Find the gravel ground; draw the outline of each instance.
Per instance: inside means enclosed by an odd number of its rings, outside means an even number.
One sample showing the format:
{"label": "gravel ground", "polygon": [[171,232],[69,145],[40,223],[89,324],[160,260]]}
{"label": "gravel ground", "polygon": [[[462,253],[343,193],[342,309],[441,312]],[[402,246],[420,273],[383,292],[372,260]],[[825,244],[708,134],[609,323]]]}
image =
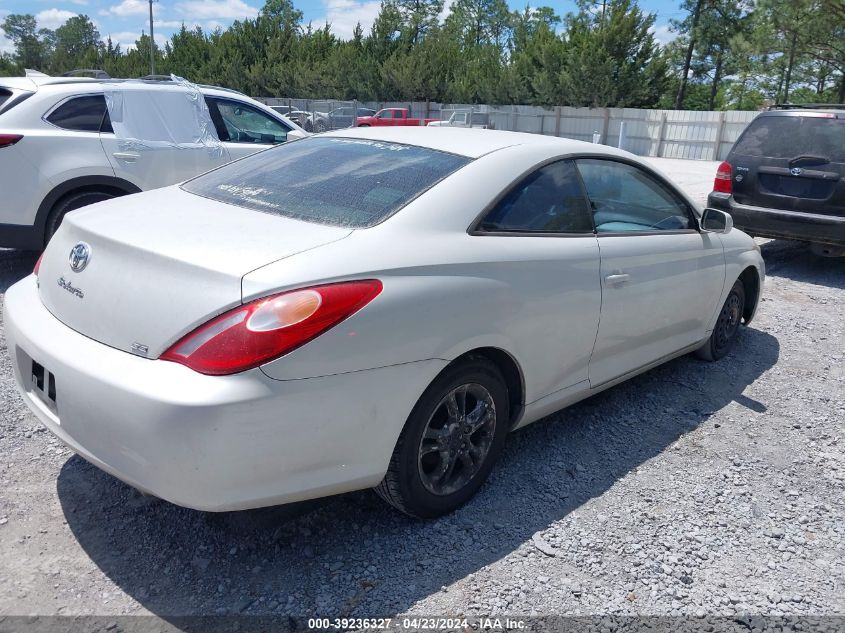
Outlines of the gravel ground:
{"label": "gravel ground", "polygon": [[719,162],[707,161],[693,161],[681,159],[648,157],[644,159],[669,176],[697,202],[704,208],[707,196],[712,190],[712,186]]}
{"label": "gravel ground", "polygon": [[[382,615],[593,614],[679,615],[748,614],[845,614],[845,456],[842,421],[845,416],[845,260],[819,260],[797,243],[769,242],[762,246],[770,273],[759,315],[728,358],[712,364],[683,357],[513,434],[500,463],[478,497],[455,514],[432,522],[412,521],[388,509],[369,491],[290,506],[231,514],[203,514],[143,496],[73,455],[39,425],[15,393],[2,331],[0,347],[0,629],[3,615],[96,614],[154,614],[171,622],[182,614]],[[0,292],[32,269],[34,255],[0,250]]]}

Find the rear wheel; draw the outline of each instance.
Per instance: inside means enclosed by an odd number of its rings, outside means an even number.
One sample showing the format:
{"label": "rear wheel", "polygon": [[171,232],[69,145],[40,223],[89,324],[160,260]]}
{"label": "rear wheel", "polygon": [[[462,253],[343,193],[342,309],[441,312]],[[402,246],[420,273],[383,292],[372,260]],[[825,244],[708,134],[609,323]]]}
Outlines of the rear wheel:
{"label": "rear wheel", "polygon": [[719,314],[716,324],[710,337],[704,345],[696,351],[696,355],[703,360],[712,361],[718,360],[725,356],[731,349],[736,341],[745,307],[745,288],[741,280],[737,280],[731,290]]}
{"label": "rear wheel", "polygon": [[70,194],[61,199],[53,208],[49,215],[45,229],[45,236],[44,240],[45,246],[50,240],[58,229],[66,214],[71,211],[99,202],[109,199],[114,198],[115,194],[103,191],[85,191]]}
{"label": "rear wheel", "polygon": [[489,474],[503,447],[508,430],[509,417],[507,388],[501,374],[494,364],[482,357],[475,357],[449,368],[434,381],[415,406],[399,438],[384,479],[375,490],[383,499],[401,511],[412,516],[430,518],[451,512],[473,497]]}
{"label": "rear wheel", "polygon": [[813,243],[809,246],[812,253],[820,257],[833,258],[845,257],[845,246],[839,246],[827,244]]}

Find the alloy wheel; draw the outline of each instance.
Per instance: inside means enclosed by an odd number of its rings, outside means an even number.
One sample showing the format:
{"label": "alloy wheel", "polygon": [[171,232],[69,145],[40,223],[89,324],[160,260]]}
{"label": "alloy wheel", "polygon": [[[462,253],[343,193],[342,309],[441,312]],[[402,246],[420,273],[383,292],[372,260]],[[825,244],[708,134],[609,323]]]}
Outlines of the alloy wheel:
{"label": "alloy wheel", "polygon": [[497,420],[495,403],[489,391],[479,383],[468,383],[452,389],[435,408],[424,430],[418,453],[419,474],[424,487],[433,494],[441,496],[455,493],[469,483],[485,462],[494,438]]}
{"label": "alloy wheel", "polygon": [[743,308],[741,299],[738,293],[733,292],[728,298],[723,307],[716,326],[715,344],[718,349],[722,349],[729,345],[730,341],[735,335],[739,327]]}

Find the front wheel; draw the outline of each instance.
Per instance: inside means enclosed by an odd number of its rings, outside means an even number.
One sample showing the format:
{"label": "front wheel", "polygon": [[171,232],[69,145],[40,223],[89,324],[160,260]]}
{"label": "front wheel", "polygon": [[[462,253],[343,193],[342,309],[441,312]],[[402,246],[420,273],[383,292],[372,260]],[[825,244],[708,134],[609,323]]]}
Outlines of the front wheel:
{"label": "front wheel", "polygon": [[725,356],[731,349],[736,341],[745,307],[745,292],[744,285],[741,280],[737,280],[731,290],[720,312],[714,329],[710,337],[704,345],[696,351],[696,355],[703,360],[712,361],[718,360]]}
{"label": "front wheel", "polygon": [[448,368],[425,391],[411,413],[395,447],[386,475],[375,491],[386,501],[404,513],[421,518],[433,518],[453,511],[474,496],[486,479],[503,448],[508,429],[509,411],[507,387],[498,369],[487,358],[475,357]]}

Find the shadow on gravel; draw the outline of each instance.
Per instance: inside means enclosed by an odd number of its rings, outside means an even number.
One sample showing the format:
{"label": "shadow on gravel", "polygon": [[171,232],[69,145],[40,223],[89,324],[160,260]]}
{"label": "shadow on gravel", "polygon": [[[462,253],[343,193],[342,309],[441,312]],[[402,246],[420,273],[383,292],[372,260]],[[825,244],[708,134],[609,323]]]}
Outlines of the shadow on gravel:
{"label": "shadow on gravel", "polygon": [[6,249],[0,249],[0,293],[4,293],[12,285],[21,279],[29,275],[32,271],[40,253],[32,251],[25,251]]}
{"label": "shadow on gravel", "polygon": [[75,456],[64,465],[57,482],[58,493],[68,525],[88,555],[110,579],[145,608],[181,627],[176,616],[200,614],[393,615],[523,546],[531,548],[531,536],[609,489],[618,479],[666,449],[681,436],[708,422],[709,416],[733,401],[759,412],[768,406],[742,395],[745,389],[778,361],[778,340],[762,331],[746,329],[733,355],[717,363],[703,363],[688,357],[678,359],[513,434],[499,465],[478,496],[455,514],[430,522],[413,521],[390,510],[368,491],[305,503],[250,512],[211,514],[183,509],[139,494]]}
{"label": "shadow on gravel", "polygon": [[761,249],[766,265],[768,275],[775,277],[783,277],[796,281],[841,289],[845,289],[845,257],[831,258],[818,256],[812,253],[806,243],[781,240],[773,240],[761,245]]}

